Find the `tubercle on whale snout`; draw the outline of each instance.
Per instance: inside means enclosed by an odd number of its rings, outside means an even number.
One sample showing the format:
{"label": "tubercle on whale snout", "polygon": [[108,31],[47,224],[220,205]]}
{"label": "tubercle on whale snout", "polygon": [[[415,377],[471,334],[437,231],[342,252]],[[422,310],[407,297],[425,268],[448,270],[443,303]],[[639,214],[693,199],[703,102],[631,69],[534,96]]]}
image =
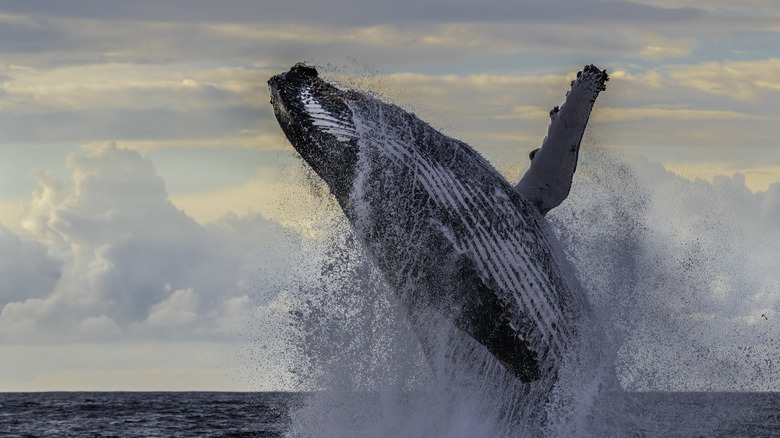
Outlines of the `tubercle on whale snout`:
{"label": "tubercle on whale snout", "polygon": [[318,72],[314,66],[310,66],[303,62],[299,62],[292,67],[289,72],[292,73],[311,78],[315,78],[319,77]]}
{"label": "tubercle on whale snout", "polygon": [[606,70],[601,70],[596,66],[592,64],[585,66],[582,70],[577,73],[577,79],[571,81],[570,86],[574,86],[576,81],[578,80],[586,82],[592,87],[592,91],[600,92],[606,90],[606,84],[609,80],[609,76]]}

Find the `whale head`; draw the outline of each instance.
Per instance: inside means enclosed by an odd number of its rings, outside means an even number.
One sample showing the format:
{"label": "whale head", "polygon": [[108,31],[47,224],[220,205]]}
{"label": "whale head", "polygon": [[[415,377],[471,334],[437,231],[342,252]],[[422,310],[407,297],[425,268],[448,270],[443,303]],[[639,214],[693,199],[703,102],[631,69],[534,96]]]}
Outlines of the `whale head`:
{"label": "whale head", "polygon": [[345,202],[352,187],[358,159],[358,138],[352,112],[347,102],[363,98],[358,92],[340,90],[321,79],[316,69],[303,63],[298,63],[287,72],[272,77],[268,82],[271,93],[271,103],[280,126],[291,143],[301,156],[328,185],[339,202]]}

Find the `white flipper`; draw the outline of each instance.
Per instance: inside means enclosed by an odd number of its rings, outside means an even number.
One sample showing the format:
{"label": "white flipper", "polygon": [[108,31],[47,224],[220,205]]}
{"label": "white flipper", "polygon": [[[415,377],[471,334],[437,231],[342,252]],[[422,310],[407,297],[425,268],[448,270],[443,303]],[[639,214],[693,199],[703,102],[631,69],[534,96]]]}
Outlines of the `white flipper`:
{"label": "white flipper", "polygon": [[530,167],[515,188],[519,194],[538,207],[542,214],[558,206],[568,196],[576,168],[580,143],[594,103],[600,91],[605,90],[605,83],[608,79],[607,73],[592,65],[588,65],[577,75],[577,79],[573,81],[564,103],[560,108],[556,107],[550,112],[551,122],[541,148],[532,152],[530,156],[532,161]]}

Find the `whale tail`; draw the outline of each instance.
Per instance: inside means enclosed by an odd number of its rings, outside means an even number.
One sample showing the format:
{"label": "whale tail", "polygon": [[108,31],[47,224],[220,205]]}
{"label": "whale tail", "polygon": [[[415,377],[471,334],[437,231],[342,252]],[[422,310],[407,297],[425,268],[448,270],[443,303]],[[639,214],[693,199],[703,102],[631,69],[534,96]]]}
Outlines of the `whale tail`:
{"label": "whale tail", "polygon": [[515,187],[518,193],[537,207],[543,215],[560,204],[568,195],[571,187],[573,175],[576,169],[580,144],[594,103],[599,93],[605,90],[605,83],[609,80],[606,70],[599,70],[595,65],[589,65],[577,74],[577,78],[573,81],[564,103],[550,111],[551,122],[541,148],[531,151],[531,166]]}

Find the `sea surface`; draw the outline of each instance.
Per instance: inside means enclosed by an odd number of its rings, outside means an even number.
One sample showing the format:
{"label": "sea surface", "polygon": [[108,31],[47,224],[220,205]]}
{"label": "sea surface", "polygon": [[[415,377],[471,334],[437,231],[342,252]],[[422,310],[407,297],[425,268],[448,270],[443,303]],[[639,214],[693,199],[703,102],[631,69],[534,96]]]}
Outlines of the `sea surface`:
{"label": "sea surface", "polygon": [[[0,393],[0,436],[5,437],[230,437],[283,437],[289,429],[296,408],[305,403],[308,396],[302,393],[158,392],[43,392],[39,393]],[[629,392],[622,395],[634,408],[628,411],[624,424],[628,427],[616,432],[615,436],[654,437],[780,437],[780,393],[691,393]]]}
{"label": "sea surface", "polygon": [[206,392],[41,392],[37,393],[0,393],[0,437],[39,437],[119,438],[130,437],[202,437],[207,438],[226,437],[282,437],[288,428],[290,408],[303,401],[303,394],[269,392],[257,393]]}

